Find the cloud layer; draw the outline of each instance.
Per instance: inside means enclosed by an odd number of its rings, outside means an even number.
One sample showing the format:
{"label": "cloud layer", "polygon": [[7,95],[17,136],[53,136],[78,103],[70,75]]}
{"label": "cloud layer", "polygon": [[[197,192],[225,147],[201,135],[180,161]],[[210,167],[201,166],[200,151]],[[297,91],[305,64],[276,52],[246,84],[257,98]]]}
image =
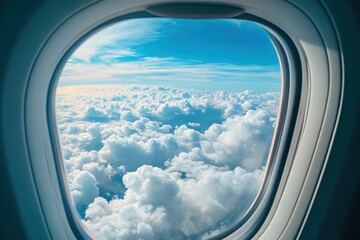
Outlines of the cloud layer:
{"label": "cloud layer", "polygon": [[65,85],[99,83],[107,84],[112,83],[128,84],[133,83],[144,84],[149,83],[161,85],[166,84],[175,87],[190,85],[200,87],[206,82],[206,89],[224,90],[229,91],[233,89],[256,89],[263,92],[270,91],[279,91],[281,86],[280,80],[281,72],[276,51],[268,32],[261,26],[250,21],[220,19],[216,21],[203,19],[194,21],[189,19],[155,18],[139,18],[118,22],[95,33],[80,45],[71,56],[64,67],[58,84]]}
{"label": "cloud layer", "polygon": [[86,225],[98,239],[182,239],[190,237],[201,237],[228,227],[244,214],[254,199],[260,187],[276,121],[279,98],[279,93],[267,93],[259,94],[249,91],[237,93],[218,92],[138,85],[115,85],[99,86],[59,87],[57,94],[57,120],[61,138],[62,150],[72,197],[76,206]]}

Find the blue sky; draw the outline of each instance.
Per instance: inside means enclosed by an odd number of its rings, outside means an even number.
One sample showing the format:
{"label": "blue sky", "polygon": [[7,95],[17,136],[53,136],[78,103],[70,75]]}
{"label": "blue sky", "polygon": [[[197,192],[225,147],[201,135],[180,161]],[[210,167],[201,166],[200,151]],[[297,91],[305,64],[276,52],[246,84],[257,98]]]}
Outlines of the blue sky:
{"label": "blue sky", "polygon": [[188,88],[233,91],[253,90],[259,92],[275,91],[279,93],[281,85],[280,69],[277,55],[268,33],[260,26],[249,21],[232,19],[222,20],[201,20],[153,18],[151,19],[137,19],[129,20],[118,23],[99,31],[84,42],[72,55],[65,66],[59,81],[59,86],[86,84],[144,84],[159,85],[182,88]]}

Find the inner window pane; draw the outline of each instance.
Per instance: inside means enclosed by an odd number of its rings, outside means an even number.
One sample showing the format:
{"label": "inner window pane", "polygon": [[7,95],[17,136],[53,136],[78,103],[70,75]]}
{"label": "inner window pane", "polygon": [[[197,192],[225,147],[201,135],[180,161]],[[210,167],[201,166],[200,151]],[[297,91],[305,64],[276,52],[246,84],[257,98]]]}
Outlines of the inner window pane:
{"label": "inner window pane", "polygon": [[268,32],[261,26],[251,21],[228,19],[209,19],[201,20],[163,18],[129,19],[112,25],[94,34],[75,50],[63,68],[56,91],[56,114],[63,159],[67,174],[67,182],[73,202],[84,224],[97,239],[174,239],[203,238],[214,236],[234,226],[249,209],[260,189],[276,125],[282,84],[278,56]]}

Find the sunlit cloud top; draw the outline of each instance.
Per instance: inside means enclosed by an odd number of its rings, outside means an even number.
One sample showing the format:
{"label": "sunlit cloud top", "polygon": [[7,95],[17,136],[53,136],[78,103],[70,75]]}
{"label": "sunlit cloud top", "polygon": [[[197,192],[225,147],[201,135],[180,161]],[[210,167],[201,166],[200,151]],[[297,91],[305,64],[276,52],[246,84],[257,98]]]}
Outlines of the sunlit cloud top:
{"label": "sunlit cloud top", "polygon": [[249,89],[261,92],[268,91],[280,91],[280,68],[276,51],[266,30],[254,23],[242,20],[195,20],[155,18],[151,19],[136,19],[119,22],[99,31],[86,40],[73,54],[66,64],[60,77],[59,85],[126,83],[165,85],[176,87],[184,87],[203,88],[222,90],[242,90]]}

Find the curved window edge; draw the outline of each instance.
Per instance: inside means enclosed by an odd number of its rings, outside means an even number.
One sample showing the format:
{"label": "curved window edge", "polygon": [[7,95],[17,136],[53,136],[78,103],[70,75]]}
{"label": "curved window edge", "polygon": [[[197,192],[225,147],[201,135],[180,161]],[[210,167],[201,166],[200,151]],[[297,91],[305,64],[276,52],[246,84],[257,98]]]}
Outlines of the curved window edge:
{"label": "curved window edge", "polygon": [[[290,234],[294,239],[299,232],[296,228],[300,224],[293,224],[294,221],[302,221],[302,214],[293,215],[300,212],[306,213],[320,177],[318,173],[325,168],[327,155],[330,148],[330,144],[336,130],[336,125],[341,106],[343,83],[344,79],[337,74],[342,70],[341,50],[337,49],[326,59],[330,76],[313,79],[313,75],[319,74],[319,70],[314,69],[311,65],[307,67],[307,55],[311,49],[307,46],[302,50],[302,43],[297,42],[302,36],[299,27],[293,22],[302,18],[306,21],[313,16],[312,21],[323,24],[329,23],[318,14],[310,16],[289,7],[290,3],[284,2],[271,2],[272,6],[263,12],[254,11],[256,16],[264,16],[268,20],[268,13],[272,10],[280,15],[273,22],[289,21],[281,12],[275,10],[286,6],[295,13],[290,19],[289,24],[278,24],[286,31],[294,27],[296,33],[290,34],[296,41],[296,45],[301,57],[301,61],[304,65],[302,81],[303,87],[299,112],[299,119],[294,130],[289,159],[296,155],[297,148],[304,150],[305,140],[309,140],[308,134],[304,136],[304,130],[311,129],[309,125],[316,129],[328,128],[331,134],[317,133],[323,140],[321,148],[325,151],[317,150],[318,142],[314,145],[315,150],[311,149],[307,150],[313,153],[316,158],[303,159],[310,164],[304,167],[299,174],[303,174],[305,179],[301,189],[296,188],[292,193],[298,197],[296,201],[289,199],[282,201],[284,196],[289,197],[289,192],[283,193],[288,188],[287,177],[293,177],[292,163],[299,165],[299,157],[296,157],[285,166],[283,179],[280,184],[274,204],[281,202],[290,203],[289,209],[280,209],[276,206],[271,207],[271,211],[255,238],[262,238],[261,233],[282,230],[282,234]],[[54,159],[51,146],[47,146],[51,139],[47,137],[49,124],[47,114],[43,120],[45,110],[48,106],[48,102],[44,103],[44,92],[48,92],[48,84],[54,71],[53,61],[57,61],[66,46],[59,44],[61,49],[49,49],[49,46],[54,46],[54,36],[64,35],[64,29],[69,29],[69,26],[61,27],[56,26],[56,30],[49,35],[47,41],[40,46],[36,57],[31,56],[33,61],[28,68],[30,74],[22,80],[27,83],[26,90],[26,97],[22,90],[13,92],[13,98],[7,93],[4,97],[10,97],[5,102],[12,106],[10,100],[16,100],[21,99],[23,105],[24,115],[23,119],[24,123],[23,129],[27,144],[24,151],[27,155],[24,161],[32,166],[31,173],[31,186],[36,190],[36,200],[43,203],[39,205],[43,219],[47,219],[51,223],[55,217],[61,222],[63,228],[55,227],[48,225],[47,229],[55,239],[62,230],[66,232],[69,219],[62,217],[62,204],[57,187],[59,180],[52,170],[54,163]],[[334,111],[327,112],[322,115],[312,112],[315,116],[307,115],[307,105],[313,102],[313,96],[320,90],[312,85],[311,80],[316,80],[322,83],[327,80],[332,87],[325,90],[332,101],[326,101],[326,108],[330,108]],[[15,79],[17,75],[13,65],[4,79],[7,88],[11,88],[10,80]],[[314,124],[308,124],[319,116],[327,121],[319,127]],[[263,9],[255,3],[244,1],[244,10],[249,4],[249,8]],[[30,36],[28,31],[19,39],[19,45],[26,46],[26,36]],[[288,212],[292,220],[288,220],[288,216],[283,220],[276,215],[279,210],[281,213]],[[18,49],[13,52],[13,58],[23,56],[24,53]],[[54,196],[44,197],[48,194],[47,189],[55,192]],[[36,24],[32,21],[29,25],[29,29],[36,29]],[[271,223],[276,220],[277,226],[275,230]],[[284,235],[274,233],[269,235],[279,237]],[[54,204],[47,203],[48,199],[55,200]],[[310,54],[311,62],[315,59],[319,59]],[[33,139],[40,139],[36,143],[29,141]],[[65,233],[70,238],[74,238],[71,233]],[[14,164],[9,163],[9,168],[15,168]],[[10,123],[6,122],[4,126],[11,127]],[[11,156],[18,156],[14,153],[7,153]],[[225,2],[238,4],[230,0]],[[319,97],[323,102],[323,93]],[[33,232],[29,232],[30,236],[35,236]],[[288,228],[288,225],[295,225],[295,227]],[[329,30],[330,39],[333,32]],[[17,190],[21,187],[15,183]],[[302,196],[310,194],[310,198]],[[23,203],[20,211],[24,211]],[[305,195],[304,190],[310,190]],[[308,6],[303,8],[310,11]],[[48,207],[55,206],[55,210]],[[327,48],[326,43],[322,47]],[[11,61],[10,66],[15,64]],[[54,190],[49,187],[55,186]],[[320,30],[324,29],[319,25]],[[300,31],[300,35],[295,34]]]}
{"label": "curved window edge", "polygon": [[[215,236],[209,239],[214,239],[225,238],[235,233],[237,237],[244,238],[252,237],[260,227],[268,214],[272,205],[280,180],[282,177],[288,149],[292,136],[291,130],[294,126],[298,112],[298,105],[300,101],[301,83],[298,79],[301,79],[300,73],[297,69],[299,66],[299,61],[296,49],[289,37],[277,27],[264,19],[245,12],[233,19],[244,20],[248,20],[261,25],[268,31],[275,48],[278,54],[280,65],[282,81],[282,87],[277,121],[264,174],[263,181],[259,190],[252,204],[246,213],[236,225],[230,229]],[[160,17],[145,11],[139,11],[123,15],[121,15],[96,26],[85,34],[72,45],[62,57],[54,73],[48,93],[48,120],[51,138],[60,184],[67,217],[74,232],[76,237],[87,238],[91,238],[92,234],[87,231],[72,203],[70,193],[67,182],[66,170],[64,167],[56,121],[55,110],[55,93],[59,77],[64,66],[71,55],[81,44],[95,33],[111,25],[125,20],[141,18],[153,18]],[[251,222],[251,226],[244,226],[247,222]],[[297,73],[292,76],[290,71]],[[217,18],[215,13],[212,17]]]}

